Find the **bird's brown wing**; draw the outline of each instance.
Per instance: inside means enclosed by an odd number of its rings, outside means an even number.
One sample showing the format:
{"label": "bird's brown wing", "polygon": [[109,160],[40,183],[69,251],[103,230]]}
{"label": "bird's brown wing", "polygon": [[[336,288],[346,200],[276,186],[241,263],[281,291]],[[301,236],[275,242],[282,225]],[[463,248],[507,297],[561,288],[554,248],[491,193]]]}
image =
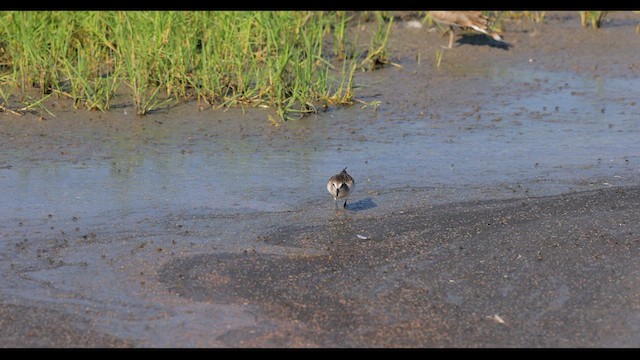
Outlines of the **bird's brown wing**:
{"label": "bird's brown wing", "polygon": [[488,35],[497,40],[501,40],[500,35],[496,33],[489,28],[489,19],[483,15],[481,11],[430,11],[430,15],[433,20],[442,24],[467,28],[471,28],[477,31]]}

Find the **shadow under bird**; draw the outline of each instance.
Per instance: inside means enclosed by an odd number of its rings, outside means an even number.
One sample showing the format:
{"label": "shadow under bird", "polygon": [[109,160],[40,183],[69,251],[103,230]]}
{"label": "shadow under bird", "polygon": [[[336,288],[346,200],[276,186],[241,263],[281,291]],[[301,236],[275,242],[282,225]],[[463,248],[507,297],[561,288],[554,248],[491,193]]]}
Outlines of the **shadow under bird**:
{"label": "shadow under bird", "polygon": [[332,176],[329,180],[327,184],[327,189],[334,198],[336,208],[338,199],[344,199],[343,207],[346,208],[347,204],[347,199],[353,190],[355,185],[355,181],[352,176],[348,174],[345,167],[339,174]]}
{"label": "shadow under bird", "polygon": [[479,11],[429,11],[431,19],[440,24],[448,26],[449,28],[445,33],[449,32],[450,38],[448,48],[452,48],[454,40],[454,27],[469,28],[489,36],[497,41],[504,42],[501,36],[489,27],[490,20]]}

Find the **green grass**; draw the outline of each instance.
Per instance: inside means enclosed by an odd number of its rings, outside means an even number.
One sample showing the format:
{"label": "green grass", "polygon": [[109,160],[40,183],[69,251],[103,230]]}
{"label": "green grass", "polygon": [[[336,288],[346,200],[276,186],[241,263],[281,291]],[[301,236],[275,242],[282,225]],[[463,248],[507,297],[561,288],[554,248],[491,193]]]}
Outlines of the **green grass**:
{"label": "green grass", "polygon": [[435,59],[436,63],[436,67],[439,68],[441,64],[443,57],[444,52],[443,49],[437,49],[436,52]]}
{"label": "green grass", "polygon": [[[332,106],[352,104],[354,100],[354,77],[357,70],[372,70],[388,63],[386,45],[392,22],[385,18],[383,13],[371,12],[367,20],[342,12],[277,11],[238,12],[224,11],[207,12],[193,11],[101,11],[97,12],[75,11],[0,12],[0,76],[0,109],[8,109],[11,101],[19,105],[12,110],[31,109],[35,104],[42,105],[46,96],[70,97],[76,107],[91,110],[108,111],[117,99],[125,99],[141,116],[153,111],[191,100],[217,107],[244,105],[274,108],[281,120],[298,118]],[[372,29],[369,44],[349,35],[355,24],[370,21]],[[39,96],[33,97],[34,89]]]}
{"label": "green grass", "polygon": [[544,23],[547,11],[505,11],[503,12],[494,12],[501,18],[508,18],[516,20],[525,19],[538,23]]}
{"label": "green grass", "polygon": [[605,17],[607,12],[605,11],[580,11],[581,25],[586,28],[589,24],[594,28],[600,28]]}
{"label": "green grass", "polygon": [[[524,18],[535,22],[544,23],[547,12],[545,11],[506,11],[502,12],[495,12],[497,17],[514,19],[518,20]],[[594,28],[600,28],[607,14],[607,11],[579,11],[580,18],[582,27],[586,28],[590,25]]]}

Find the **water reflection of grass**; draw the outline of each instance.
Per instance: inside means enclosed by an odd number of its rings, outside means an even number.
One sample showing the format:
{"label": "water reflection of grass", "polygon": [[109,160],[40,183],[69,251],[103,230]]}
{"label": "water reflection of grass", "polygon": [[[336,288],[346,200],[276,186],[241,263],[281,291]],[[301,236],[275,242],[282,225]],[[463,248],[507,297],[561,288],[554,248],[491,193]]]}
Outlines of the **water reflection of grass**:
{"label": "water reflection of grass", "polygon": [[[0,12],[0,20],[4,25],[0,30],[0,101],[5,109],[11,94],[17,94],[14,100],[26,106],[25,94],[37,88],[40,98],[51,94],[73,99],[76,107],[106,111],[113,105],[115,94],[126,94],[139,115],[183,101],[194,99],[213,106],[227,106],[242,104],[274,108],[282,120],[317,112],[318,108],[353,103],[354,74],[360,69],[372,69],[387,62],[386,43],[390,29],[387,19],[375,11],[369,20],[346,12],[277,11],[237,12],[226,11],[204,12],[157,11],[99,12],[70,11]],[[371,21],[373,25],[369,45],[349,34],[354,24]]]}

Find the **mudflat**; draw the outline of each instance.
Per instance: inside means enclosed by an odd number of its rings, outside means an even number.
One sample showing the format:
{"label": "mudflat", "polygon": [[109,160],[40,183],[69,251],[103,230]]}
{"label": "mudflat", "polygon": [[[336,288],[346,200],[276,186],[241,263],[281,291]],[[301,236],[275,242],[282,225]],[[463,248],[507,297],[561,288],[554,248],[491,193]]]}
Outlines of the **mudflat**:
{"label": "mudflat", "polygon": [[[62,99],[47,104],[54,116],[0,113],[0,347],[638,347],[640,321],[638,252],[640,248],[640,107],[637,102],[640,75],[638,14],[611,11],[601,29],[582,29],[577,12],[548,12],[545,24],[512,20],[505,22],[505,46],[478,34],[459,35],[453,49],[441,50],[447,39],[408,18],[395,21],[390,40],[393,66],[357,75],[359,99],[378,106],[340,108],[271,128],[264,109],[199,110],[193,102],[138,118],[127,103],[106,113],[77,110]],[[346,209],[336,211],[325,182],[346,166],[357,183]]]}

